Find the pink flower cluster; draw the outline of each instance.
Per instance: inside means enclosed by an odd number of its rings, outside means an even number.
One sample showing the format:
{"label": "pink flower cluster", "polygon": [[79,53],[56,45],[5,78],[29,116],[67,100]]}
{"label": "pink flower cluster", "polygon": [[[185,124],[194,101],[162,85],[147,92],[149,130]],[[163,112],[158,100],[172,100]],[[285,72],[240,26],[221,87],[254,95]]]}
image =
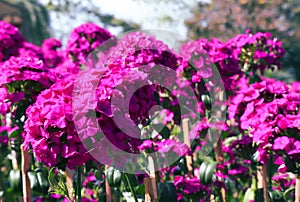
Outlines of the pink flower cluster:
{"label": "pink flower cluster", "polygon": [[137,147],[141,150],[144,150],[149,149],[155,151],[156,151],[159,153],[166,153],[170,151],[171,150],[175,152],[178,156],[179,157],[189,155],[191,152],[189,147],[184,143],[177,141],[179,140],[173,139],[167,139],[165,140],[144,140],[142,144]]}
{"label": "pink flower cluster", "polygon": [[26,133],[25,137],[25,146],[28,148],[32,147],[34,153],[38,160],[42,162],[47,166],[58,166],[64,168],[64,166],[68,166],[69,168],[73,168],[76,166],[82,165],[90,159],[89,154],[87,153],[78,136],[74,125],[72,113],[71,100],[74,79],[68,78],[59,81],[39,95],[36,102],[28,108],[26,113],[27,117],[24,128]]}
{"label": "pink flower cluster", "polygon": [[66,48],[67,57],[71,57],[73,62],[77,63],[81,63],[84,62],[87,56],[90,52],[96,48],[105,41],[109,39],[109,38],[113,36],[106,30],[92,23],[87,23],[81,25],[74,29],[70,35]]}
{"label": "pink flower cluster", "polygon": [[18,102],[24,98],[25,94],[24,92],[18,92],[8,93],[8,91],[6,87],[4,85],[1,89],[0,87],[0,114],[5,115],[10,112],[10,107],[11,109],[12,104]]}
{"label": "pink flower cluster", "polygon": [[[140,134],[131,134],[131,137],[122,131],[115,122],[113,115],[119,112],[123,117],[122,122],[126,122],[129,116],[132,121],[136,124],[145,124],[149,118],[149,109],[158,102],[154,98],[154,91],[157,87],[149,82],[146,73],[151,71],[155,65],[160,65],[175,69],[180,65],[181,59],[172,52],[165,44],[151,36],[140,32],[128,34],[118,41],[116,45],[112,47],[107,53],[105,60],[98,69],[98,73],[96,70],[87,71],[83,81],[84,85],[80,86],[80,93],[83,98],[88,97],[91,87],[98,81],[96,92],[96,104],[90,110],[89,105],[80,107],[79,105],[74,106],[79,113],[74,115],[79,122],[83,122],[82,126],[93,125],[86,122],[86,115],[81,114],[92,110],[96,110],[97,116],[97,120],[102,131],[109,140],[113,144],[124,151],[133,152],[140,152],[138,147],[141,143]],[[111,100],[114,95],[116,100],[120,100],[129,101],[129,112],[123,105],[122,101],[116,106],[112,106]],[[135,89],[135,84],[145,80],[147,85],[136,91],[131,96],[130,90]],[[145,69],[140,70],[139,68],[145,66]],[[133,126],[128,125],[127,129]],[[132,136],[138,136],[134,139]],[[83,96],[85,92],[87,96]],[[129,115],[126,117],[126,112]],[[85,137],[89,135],[82,135]]]}
{"label": "pink flower cluster", "polygon": [[57,50],[57,49],[62,47],[62,43],[58,40],[54,38],[50,38],[45,40],[44,39],[42,46],[43,57],[45,65],[46,66],[49,68],[55,68],[58,64],[62,62],[62,53]]}
{"label": "pink flower cluster", "polygon": [[222,42],[217,39],[212,39],[208,41],[205,39],[200,39],[196,41],[189,42],[183,45],[180,50],[180,55],[185,59],[189,60],[194,65],[198,71],[193,77],[194,80],[200,80],[196,77],[209,78],[212,74],[211,67],[215,65],[218,69],[226,89],[229,90],[234,90],[237,76],[243,74],[243,72],[250,72],[258,69],[263,72],[265,69],[277,67],[280,68],[281,64],[280,61],[284,54],[285,53],[281,45],[281,42],[276,38],[272,38],[271,33],[263,33],[259,32],[254,34],[248,33],[244,34],[240,34],[225,43]]}
{"label": "pink flower cluster", "polygon": [[2,86],[5,84],[10,84],[11,82],[20,81],[24,81],[28,80],[35,81],[39,83],[46,88],[51,86],[55,81],[56,78],[45,68],[43,61],[38,59],[39,58],[23,57],[16,57],[12,56],[10,59],[2,63],[0,67],[0,71],[3,73],[0,76],[0,85]]}
{"label": "pink flower cluster", "polygon": [[196,177],[191,178],[182,176],[176,176],[174,179],[174,184],[177,190],[177,200],[179,201],[183,200],[184,196],[189,196],[187,197],[197,199],[201,202],[203,202],[209,200],[211,192],[208,186],[206,185],[201,184],[200,179]]}
{"label": "pink flower cluster", "polygon": [[[200,140],[209,128],[213,127],[228,134],[229,138],[236,136],[233,142],[223,142],[223,150],[225,154],[224,163],[217,165],[216,172],[211,184],[205,185],[201,183],[197,172],[192,179],[185,176],[174,176],[174,183],[178,192],[178,201],[187,198],[209,200],[215,186],[220,187],[224,186],[218,179],[230,180],[240,177],[250,177],[253,164],[251,156],[254,152],[253,141],[257,144],[260,162],[265,163],[271,156],[275,160],[275,164],[279,165],[278,172],[283,173],[288,171],[284,161],[286,157],[300,163],[300,139],[297,135],[300,131],[300,82],[295,82],[288,86],[284,82],[261,78],[263,80],[249,85],[247,77],[252,77],[258,71],[280,67],[280,60],[283,56],[284,52],[279,41],[268,33],[242,34],[224,43],[216,39],[208,41],[204,39],[183,44],[178,55],[165,44],[154,37],[141,32],[130,33],[119,39],[115,38],[106,30],[92,23],[82,24],[71,33],[66,49],[61,49],[62,43],[54,38],[46,39],[40,47],[24,41],[18,30],[9,24],[0,21],[0,113],[5,115],[15,109],[15,103],[26,101],[33,106],[27,107],[23,138],[27,149],[31,148],[36,158],[47,166],[68,167],[72,169],[93,159],[81,141],[89,142],[102,158],[112,158],[113,164],[125,164],[129,159],[121,157],[116,148],[129,153],[138,154],[155,150],[158,154],[175,153],[178,157],[192,154],[189,148],[175,137],[175,132],[183,116],[178,109],[180,104],[176,96],[180,95],[187,99],[193,99],[181,89],[189,85],[196,93],[196,109],[190,112],[191,117],[201,116],[202,120],[194,124],[190,137],[197,140],[192,149],[199,150],[204,144]],[[230,127],[222,121],[213,123],[208,114],[218,103],[213,106],[209,96],[205,97],[211,89],[215,94],[219,90],[216,86],[218,79],[215,75],[215,70],[219,71],[227,91],[235,95],[230,97],[229,110]],[[140,126],[147,130],[152,118],[151,110],[154,105],[161,105],[165,114],[161,120],[167,132],[154,135],[146,132],[141,134]],[[96,201],[93,190],[87,188],[88,184],[96,182],[95,176],[91,174],[85,181],[86,191],[86,201]],[[91,52],[109,39],[97,62],[92,61],[92,57],[86,58]],[[151,72],[157,80],[170,84],[170,90],[151,81],[148,76]],[[283,180],[284,176],[275,176],[272,180],[289,187],[292,182]],[[4,135],[0,135],[0,143],[5,145],[10,140]],[[117,151],[107,149],[108,143],[112,143]],[[178,79],[168,75],[167,71],[174,72]],[[0,133],[7,133],[8,129],[1,126]],[[157,66],[163,67],[166,73],[156,70]],[[237,129],[243,134],[236,137]],[[190,108],[189,103],[185,107]],[[158,112],[158,116],[164,115]],[[207,80],[211,81],[203,84]]]}
{"label": "pink flower cluster", "polygon": [[[43,61],[43,53],[40,47],[25,41],[17,28],[5,22],[0,21],[0,36],[1,40],[0,45],[0,54],[5,54],[0,56],[0,69],[1,73],[0,78],[0,87],[1,91],[0,106],[0,113],[4,115],[11,112],[14,118],[17,110],[20,112],[25,112],[27,106],[35,101],[36,96],[40,93],[40,91],[51,86],[57,79],[55,75],[47,69]],[[18,118],[23,117],[19,113]],[[19,104],[22,100],[23,104]]]}
{"label": "pink flower cluster", "polygon": [[[80,26],[71,33],[71,38],[68,43],[66,50],[62,51],[57,50],[61,45],[60,41],[53,39],[49,39],[45,40],[42,46],[43,58],[46,64],[46,70],[57,77],[56,83],[39,95],[35,103],[27,109],[26,113],[27,119],[24,126],[25,131],[24,142],[27,148],[32,148],[34,153],[38,160],[48,166],[57,166],[64,169],[66,166],[72,169],[85,163],[91,158],[81,142],[74,124],[72,108],[72,96],[75,79],[81,63],[86,55],[111,36],[109,33],[96,25],[89,23]],[[65,56],[71,53],[73,57],[80,57],[74,62]],[[39,76],[43,75],[41,71],[37,71]],[[79,39],[83,43],[77,43]],[[36,60],[30,58],[27,60]]]}
{"label": "pink flower cluster", "polygon": [[232,98],[229,108],[229,119],[234,119],[237,124],[239,125],[241,130],[248,131],[254,142],[258,144],[258,150],[260,153],[259,160],[264,163],[267,161],[269,155],[267,151],[283,152],[290,157],[298,161],[299,161],[300,143],[299,139],[296,134],[299,134],[300,130],[300,115],[299,111],[300,103],[299,82],[296,82],[291,85],[287,85],[283,82],[272,79],[263,79],[263,81],[249,85],[249,87],[240,89],[236,96]]}
{"label": "pink flower cluster", "polygon": [[[252,138],[248,136],[243,135],[243,136],[238,137],[227,145],[225,146],[223,143],[223,150],[227,157],[224,162],[224,163],[217,165],[218,170],[216,174],[219,177],[225,179],[229,178],[233,179],[237,179],[239,176],[246,177],[250,177],[251,175],[249,167],[250,166],[252,162],[251,161],[252,154],[255,152],[255,148],[252,147]],[[236,137],[232,134],[233,136],[231,137]]]}
{"label": "pink flower cluster", "polygon": [[295,181],[296,181],[295,179],[291,179],[291,175],[290,177],[288,173],[280,173],[272,177],[272,180],[276,183],[272,188],[273,190],[277,190],[284,191],[282,190],[287,189],[293,186],[294,184],[295,186]]}
{"label": "pink flower cluster", "polygon": [[17,52],[17,50],[20,45],[23,41],[24,40],[19,31],[17,28],[3,21],[0,21],[0,62],[8,59],[11,55],[15,55]]}

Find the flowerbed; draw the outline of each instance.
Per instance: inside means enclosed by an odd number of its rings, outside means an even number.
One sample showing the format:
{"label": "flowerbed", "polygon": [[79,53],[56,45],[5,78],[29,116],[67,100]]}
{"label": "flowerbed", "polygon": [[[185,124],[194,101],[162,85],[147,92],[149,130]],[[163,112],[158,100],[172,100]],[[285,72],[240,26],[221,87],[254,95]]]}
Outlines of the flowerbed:
{"label": "flowerbed", "polygon": [[[119,201],[125,198],[125,193],[130,192],[133,200],[149,195],[147,179],[155,179],[155,186],[159,188],[156,194],[150,193],[151,197],[161,201],[259,201],[263,200],[278,201],[289,201],[300,200],[300,169],[299,165],[300,141],[300,82],[286,83],[263,76],[265,71],[280,69],[284,51],[279,40],[268,33],[250,33],[240,34],[226,42],[222,42],[216,39],[209,40],[201,39],[184,43],[177,52],[151,35],[141,32],[132,32],[121,38],[116,38],[106,30],[92,23],[84,24],[74,29],[69,38],[66,48],[62,48],[61,42],[55,38],[46,39],[40,47],[26,41],[15,27],[0,20],[0,122],[0,146],[1,152],[0,197],[8,201],[18,201],[26,194],[20,183],[22,175],[29,176],[30,198],[34,201]],[[28,161],[30,167],[25,173],[21,163],[20,144],[24,145],[25,153],[31,157]],[[183,141],[179,138],[186,135],[182,129],[183,119],[189,118],[190,126],[188,141]],[[152,173],[143,168],[148,166],[148,156],[153,157],[157,172]],[[214,139],[210,152],[203,156],[201,152],[203,148],[209,148],[210,139]],[[97,53],[97,60],[93,60],[92,54],[99,46],[104,47],[103,51]],[[151,82],[149,75],[154,75],[155,79],[170,88]],[[163,109],[152,113],[153,106],[160,105]],[[220,110],[219,120],[215,119],[216,108]],[[192,97],[185,89],[191,89],[194,93]],[[126,122],[122,129],[119,124]],[[193,109],[193,101],[197,105]],[[218,131],[217,139],[214,131]],[[158,129],[155,134],[153,128]]]}

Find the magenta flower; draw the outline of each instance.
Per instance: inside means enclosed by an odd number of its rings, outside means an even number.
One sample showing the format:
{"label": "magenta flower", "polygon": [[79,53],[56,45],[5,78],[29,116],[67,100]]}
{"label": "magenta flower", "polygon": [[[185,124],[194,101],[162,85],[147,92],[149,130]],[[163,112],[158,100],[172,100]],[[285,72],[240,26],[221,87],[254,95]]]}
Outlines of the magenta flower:
{"label": "magenta flower", "polygon": [[183,176],[175,176],[174,180],[174,184],[177,190],[177,197],[178,201],[182,200],[184,196],[187,196],[189,198],[193,198],[193,196],[197,194],[201,194],[201,199],[208,199],[211,192],[209,188],[209,187],[206,186],[201,184],[199,179],[196,177],[191,178]]}
{"label": "magenta flower", "polygon": [[42,46],[43,59],[45,64],[48,68],[55,68],[58,64],[62,62],[63,57],[63,53],[58,51],[57,49],[62,47],[62,45],[60,41],[54,38],[50,38],[45,40],[44,39]]}
{"label": "magenta flower", "polygon": [[17,50],[21,45],[24,40],[19,31],[18,28],[15,27],[6,22],[2,21],[0,21],[0,42],[1,40],[0,49],[0,61],[4,61],[10,58],[10,56],[15,55],[17,54]]}
{"label": "magenta flower", "polygon": [[249,172],[249,168],[241,165],[236,166],[238,167],[228,170],[228,174],[231,175],[235,175],[244,174],[248,172]]}
{"label": "magenta flower", "polygon": [[9,99],[9,95],[6,87],[1,87],[0,90],[0,114],[4,115],[8,113],[10,110],[11,104],[12,104],[10,100]]}
{"label": "magenta flower", "polygon": [[67,55],[72,57],[73,62],[77,63],[81,63],[85,61],[87,54],[89,53],[105,41],[109,39],[109,38],[113,36],[106,30],[100,27],[93,23],[87,23],[81,25],[73,30],[70,35],[69,39],[67,43],[66,51]]}
{"label": "magenta flower", "polygon": [[0,76],[0,85],[8,84],[15,81],[23,81],[28,80],[35,81],[39,83],[46,88],[51,86],[54,82],[56,78],[45,68],[43,61],[38,59],[39,58],[19,57],[11,57],[10,59],[6,61],[0,66],[0,70],[2,73]]}
{"label": "magenta flower", "polygon": [[44,163],[47,166],[57,166],[73,168],[77,166],[82,165],[90,159],[89,155],[86,151],[79,138],[74,125],[72,113],[71,100],[74,79],[68,78],[55,83],[51,88],[42,92],[38,97],[36,103],[28,108],[26,113],[27,117],[24,128],[26,132],[24,139],[25,146],[28,148],[32,147],[34,153],[39,161]]}
{"label": "magenta flower", "polygon": [[[293,158],[298,159],[295,154],[298,154],[298,143],[294,140],[297,138],[294,131],[299,131],[299,112],[296,112],[300,105],[300,97],[298,92],[293,91],[298,84],[287,85],[281,81],[277,81],[273,79],[268,79],[262,78],[262,82],[255,83],[242,88],[231,100],[229,107],[229,118],[236,121],[235,125],[240,125],[241,129],[249,131],[249,134],[253,141],[258,144],[259,150],[259,157],[261,162],[266,162],[268,158],[270,150],[276,151],[280,150],[285,152],[285,154]],[[251,95],[256,95],[249,99],[249,92],[256,91]],[[255,89],[254,91],[248,89]]]}

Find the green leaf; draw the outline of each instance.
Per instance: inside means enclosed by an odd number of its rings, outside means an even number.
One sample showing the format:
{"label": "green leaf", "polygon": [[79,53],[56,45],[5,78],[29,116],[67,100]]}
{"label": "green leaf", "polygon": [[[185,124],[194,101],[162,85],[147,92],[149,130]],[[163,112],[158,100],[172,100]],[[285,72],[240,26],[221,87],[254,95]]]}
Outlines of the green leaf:
{"label": "green leaf", "polygon": [[245,193],[244,197],[243,202],[249,202],[250,200],[254,200],[255,196],[255,190],[252,188],[248,188]]}
{"label": "green leaf", "polygon": [[50,184],[50,191],[55,193],[60,194],[68,198],[70,198],[67,187],[65,183],[66,179],[65,175],[59,172],[56,173],[56,167],[54,167],[50,169],[48,177],[48,180]]}
{"label": "green leaf", "polygon": [[279,202],[283,201],[283,193],[278,190],[269,190],[269,194],[270,200],[272,202]]}
{"label": "green leaf", "polygon": [[16,130],[12,132],[9,136],[11,138],[21,137],[21,133],[20,132],[22,131],[18,130]]}
{"label": "green leaf", "polygon": [[170,129],[162,124],[154,124],[152,125],[155,130],[165,139],[168,139],[170,137],[171,133]]}
{"label": "green leaf", "polygon": [[28,175],[30,182],[30,188],[35,192],[39,193],[40,191],[40,187],[37,177],[36,173],[34,171],[30,171],[29,170]]}
{"label": "green leaf", "polygon": [[206,169],[205,174],[205,181],[207,184],[210,180],[211,182],[212,177],[215,172],[215,167],[216,169],[217,162],[210,162]]}
{"label": "green leaf", "polygon": [[57,185],[59,181],[58,178],[55,173],[56,172],[56,168],[54,167],[50,169],[49,172],[48,177],[48,181],[49,181],[51,186],[53,187]]}
{"label": "green leaf", "polygon": [[159,182],[158,185],[158,193],[160,193],[162,189],[162,192],[159,201],[162,202],[176,202],[177,200],[177,193],[176,188],[172,182],[165,182],[166,184]]}
{"label": "green leaf", "polygon": [[200,182],[203,183],[205,182],[205,174],[207,166],[207,164],[204,160],[200,166],[199,173]]}
{"label": "green leaf", "polygon": [[264,188],[260,188],[260,189],[255,190],[255,202],[264,202],[263,189]]}
{"label": "green leaf", "polygon": [[284,191],[283,196],[284,200],[287,201],[290,199],[289,197],[289,193],[290,195],[294,190],[295,192],[295,188],[294,187],[290,187],[290,188]]}
{"label": "green leaf", "polygon": [[145,185],[143,184],[139,185],[135,188],[135,193],[138,195],[144,195],[145,193]]}
{"label": "green leaf", "polygon": [[18,197],[22,194],[21,192],[17,192],[12,189],[13,188],[9,188],[7,189],[6,189],[4,193],[4,197],[5,201],[16,201],[16,197]]}
{"label": "green leaf", "polygon": [[40,192],[45,195],[46,194],[48,193],[49,187],[49,183],[47,177],[47,173],[43,170],[40,168],[39,168],[35,169],[35,170],[37,177],[40,187]]}
{"label": "green leaf", "polygon": [[22,191],[22,187],[21,172],[20,170],[11,170],[9,174],[9,179],[10,185],[13,191],[16,192],[20,192]]}

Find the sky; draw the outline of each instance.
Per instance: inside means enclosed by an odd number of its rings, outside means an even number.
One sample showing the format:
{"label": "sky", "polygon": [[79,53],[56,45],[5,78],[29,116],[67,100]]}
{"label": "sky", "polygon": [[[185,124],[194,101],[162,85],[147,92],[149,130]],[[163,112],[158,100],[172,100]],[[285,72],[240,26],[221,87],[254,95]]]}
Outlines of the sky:
{"label": "sky", "polygon": [[[146,3],[141,0],[113,0],[109,1],[101,0],[93,0],[97,2],[102,10],[115,15],[116,17],[124,19],[132,20],[143,26],[143,28],[153,28],[170,29],[170,31],[178,31],[185,32],[184,21],[183,15],[187,15],[186,10],[179,10],[174,3],[170,3],[167,5],[161,1],[158,3]],[[170,23],[162,22],[160,18],[166,15],[171,16],[175,18],[177,22],[173,25],[170,25]],[[117,4],[119,6],[113,6]]]}
{"label": "sky", "polygon": [[[196,1],[190,0],[184,0],[186,6],[179,5],[175,3],[177,1],[164,1],[154,0],[146,2],[148,0],[92,0],[95,5],[100,8],[100,13],[111,14],[118,18],[134,22],[140,25],[144,29],[161,29],[178,33],[181,35],[186,35],[186,29],[184,25],[184,19],[189,16],[189,8]],[[61,39],[65,45],[69,34],[73,28],[83,23],[90,21],[98,23],[96,19],[93,19],[91,16],[81,15],[74,10],[73,18],[70,19],[63,16],[58,16],[54,13],[50,13],[52,35],[57,38]],[[75,0],[72,2],[81,2],[82,5],[89,6],[87,0]],[[109,31],[114,34],[119,34],[121,30],[119,29],[110,29]],[[50,1],[48,0],[40,0],[41,3],[45,5]],[[171,15],[171,19],[165,17]],[[51,1],[55,3],[55,0]]]}

